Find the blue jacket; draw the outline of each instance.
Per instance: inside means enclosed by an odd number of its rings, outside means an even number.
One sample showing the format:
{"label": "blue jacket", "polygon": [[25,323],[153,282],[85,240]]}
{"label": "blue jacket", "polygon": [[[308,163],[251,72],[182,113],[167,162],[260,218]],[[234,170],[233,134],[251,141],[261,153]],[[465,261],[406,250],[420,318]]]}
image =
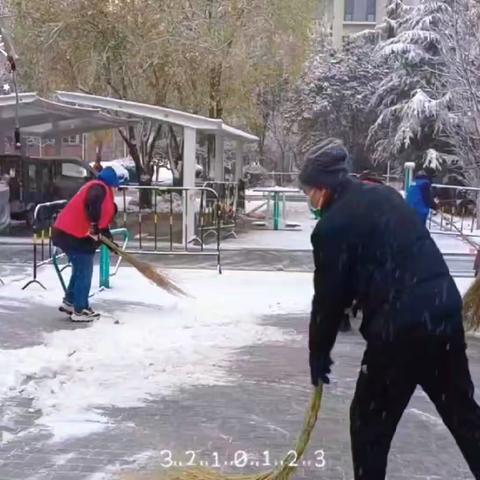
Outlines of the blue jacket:
{"label": "blue jacket", "polygon": [[421,216],[428,215],[430,209],[435,207],[431,194],[431,189],[432,183],[426,178],[417,178],[408,189],[407,196],[406,200],[408,204],[418,212]]}

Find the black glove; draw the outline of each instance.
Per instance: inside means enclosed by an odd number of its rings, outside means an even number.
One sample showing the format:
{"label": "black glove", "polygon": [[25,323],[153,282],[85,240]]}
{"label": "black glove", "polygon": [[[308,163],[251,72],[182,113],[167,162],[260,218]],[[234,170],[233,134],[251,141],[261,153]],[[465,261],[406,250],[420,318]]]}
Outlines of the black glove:
{"label": "black glove", "polygon": [[[112,243],[119,249],[121,249],[121,247],[113,240],[113,236],[110,230],[108,228],[106,229],[102,229],[100,232],[101,235],[106,238]],[[116,253],[110,246],[106,245],[109,250],[113,253]]]}
{"label": "black glove", "polygon": [[310,353],[309,362],[310,363],[311,379],[312,384],[316,387],[318,387],[320,382],[324,384],[329,384],[330,382],[328,375],[331,373],[331,368],[330,368],[333,363],[331,359],[329,354]]}
{"label": "black glove", "polygon": [[100,232],[100,230],[98,224],[94,223],[93,222],[90,226],[90,235],[94,236],[98,236]]}
{"label": "black glove", "polygon": [[113,236],[111,232],[108,228],[104,228],[106,229],[101,229],[99,232],[102,236],[113,242]]}

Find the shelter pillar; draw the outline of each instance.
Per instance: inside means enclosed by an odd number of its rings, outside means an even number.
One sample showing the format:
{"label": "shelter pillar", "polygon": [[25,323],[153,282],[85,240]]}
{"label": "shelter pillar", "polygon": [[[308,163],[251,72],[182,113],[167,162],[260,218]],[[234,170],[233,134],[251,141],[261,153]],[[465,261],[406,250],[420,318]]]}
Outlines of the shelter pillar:
{"label": "shelter pillar", "polygon": [[220,134],[215,134],[215,158],[214,181],[224,182],[224,137]]}
{"label": "shelter pillar", "polygon": [[[195,187],[196,159],[196,129],[189,127],[183,127],[184,137],[183,164],[183,187]],[[194,191],[186,191],[183,195],[183,226],[182,235],[184,244],[195,237],[195,199],[196,195]]]}
{"label": "shelter pillar", "polygon": [[240,140],[236,140],[236,150],[235,173],[235,182],[237,183],[243,178],[244,158],[243,159],[244,151],[244,142]]}
{"label": "shelter pillar", "polygon": [[61,156],[62,152],[62,137],[60,136],[55,136],[54,139],[54,155],[57,156]]}

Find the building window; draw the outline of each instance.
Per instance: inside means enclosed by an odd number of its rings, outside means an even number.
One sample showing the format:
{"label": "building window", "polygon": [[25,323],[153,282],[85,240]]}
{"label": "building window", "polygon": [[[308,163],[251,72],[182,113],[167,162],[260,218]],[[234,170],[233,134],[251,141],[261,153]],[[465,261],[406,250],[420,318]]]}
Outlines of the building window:
{"label": "building window", "polygon": [[62,143],[66,145],[80,145],[81,143],[81,135],[70,135],[72,136],[65,137],[62,139]]}
{"label": "building window", "polygon": [[347,22],[376,22],[376,0],[345,0],[345,11],[344,20]]}

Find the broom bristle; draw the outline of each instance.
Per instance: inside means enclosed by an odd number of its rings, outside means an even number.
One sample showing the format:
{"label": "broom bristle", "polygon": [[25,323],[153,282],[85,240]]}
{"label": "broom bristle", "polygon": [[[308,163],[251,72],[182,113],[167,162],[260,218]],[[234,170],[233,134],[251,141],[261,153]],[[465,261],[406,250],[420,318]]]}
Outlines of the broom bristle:
{"label": "broom bristle", "polygon": [[[466,293],[463,298],[463,319],[465,328],[467,331],[471,330],[475,331],[480,329],[480,277],[477,277]],[[464,234],[460,228],[453,222],[447,219],[446,218],[447,223],[456,230],[461,238],[478,252],[480,245]]]}
{"label": "broom bristle", "polygon": [[313,431],[316,424],[320,408],[323,394],[323,387],[321,384],[315,390],[303,428],[294,451],[296,453],[290,452],[283,460],[279,468],[271,471],[247,475],[233,475],[225,474],[218,470],[202,468],[176,469],[170,469],[164,470],[151,474],[131,474],[124,477],[124,480],[289,480],[292,476],[297,468],[298,462],[302,457],[309,443]]}
{"label": "broom bristle", "polygon": [[480,277],[477,277],[474,282],[467,291],[463,299],[464,311],[463,309],[464,324],[467,331],[471,330],[475,331],[480,329]]}
{"label": "broom bristle", "polygon": [[159,272],[149,264],[140,260],[133,255],[130,254],[121,249],[114,243],[104,236],[100,236],[101,241],[118,255],[125,259],[130,264],[146,277],[148,279],[164,290],[173,295],[188,296],[187,294],[164,274]]}

